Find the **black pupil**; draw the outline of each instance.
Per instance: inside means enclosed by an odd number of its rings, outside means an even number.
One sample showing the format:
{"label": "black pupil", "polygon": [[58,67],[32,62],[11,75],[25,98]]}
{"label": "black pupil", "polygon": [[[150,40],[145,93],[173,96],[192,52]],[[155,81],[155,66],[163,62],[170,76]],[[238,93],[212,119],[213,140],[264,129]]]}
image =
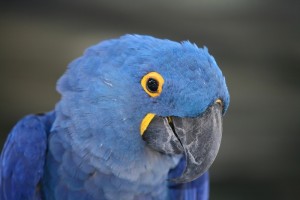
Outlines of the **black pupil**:
{"label": "black pupil", "polygon": [[159,86],[158,81],[152,78],[149,78],[147,82],[147,89],[151,92],[157,92]]}

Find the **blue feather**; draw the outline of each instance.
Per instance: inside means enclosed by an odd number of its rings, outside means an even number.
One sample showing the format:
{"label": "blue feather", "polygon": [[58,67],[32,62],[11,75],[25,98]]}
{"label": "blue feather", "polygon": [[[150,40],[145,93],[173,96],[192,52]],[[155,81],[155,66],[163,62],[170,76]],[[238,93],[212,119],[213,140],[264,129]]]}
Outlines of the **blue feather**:
{"label": "blue feather", "polygon": [[0,159],[0,196],[2,200],[17,200],[36,199],[40,199],[41,195],[38,186],[43,175],[45,159],[45,155],[47,146],[47,135],[48,133],[54,118],[54,113],[49,113],[45,115],[31,115],[27,116],[18,122],[11,132],[3,148]]}

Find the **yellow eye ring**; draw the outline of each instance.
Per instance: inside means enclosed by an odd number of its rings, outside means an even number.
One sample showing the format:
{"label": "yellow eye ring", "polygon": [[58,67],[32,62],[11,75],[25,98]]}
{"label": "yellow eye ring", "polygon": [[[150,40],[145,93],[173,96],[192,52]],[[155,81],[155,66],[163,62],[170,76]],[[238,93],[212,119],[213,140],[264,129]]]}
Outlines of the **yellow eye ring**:
{"label": "yellow eye ring", "polygon": [[162,76],[159,73],[155,72],[150,72],[143,77],[141,81],[141,84],[143,88],[148,95],[152,97],[156,97],[160,95],[162,91],[163,83],[164,85],[164,80]]}

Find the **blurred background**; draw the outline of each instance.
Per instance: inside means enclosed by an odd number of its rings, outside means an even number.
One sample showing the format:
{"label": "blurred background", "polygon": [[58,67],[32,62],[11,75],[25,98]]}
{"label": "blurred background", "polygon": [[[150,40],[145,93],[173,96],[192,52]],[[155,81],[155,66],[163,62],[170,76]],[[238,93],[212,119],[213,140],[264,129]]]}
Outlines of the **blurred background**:
{"label": "blurred background", "polygon": [[189,40],[200,46],[207,46],[216,59],[226,78],[231,95],[231,104],[224,121],[223,140],[219,154],[211,169],[211,200],[300,199],[300,50],[300,1],[292,0],[205,0],[153,0],[149,1],[129,0],[95,0],[85,1],[81,0],[23,1],[9,1],[1,1],[0,8],[0,150],[9,131],[23,115],[51,110],[59,99],[55,86],[57,80],[65,70],[69,62],[81,55],[85,48],[102,40],[117,37],[126,33],[146,34],[178,41]]}

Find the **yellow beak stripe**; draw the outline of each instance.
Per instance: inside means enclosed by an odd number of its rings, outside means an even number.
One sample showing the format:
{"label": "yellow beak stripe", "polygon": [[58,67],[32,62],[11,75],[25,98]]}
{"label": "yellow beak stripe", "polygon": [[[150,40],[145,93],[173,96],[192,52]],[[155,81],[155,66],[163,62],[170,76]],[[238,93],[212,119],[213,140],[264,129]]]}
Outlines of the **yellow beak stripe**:
{"label": "yellow beak stripe", "polygon": [[140,126],[140,134],[143,135],[145,131],[154,117],[156,115],[152,113],[148,113],[143,119]]}

